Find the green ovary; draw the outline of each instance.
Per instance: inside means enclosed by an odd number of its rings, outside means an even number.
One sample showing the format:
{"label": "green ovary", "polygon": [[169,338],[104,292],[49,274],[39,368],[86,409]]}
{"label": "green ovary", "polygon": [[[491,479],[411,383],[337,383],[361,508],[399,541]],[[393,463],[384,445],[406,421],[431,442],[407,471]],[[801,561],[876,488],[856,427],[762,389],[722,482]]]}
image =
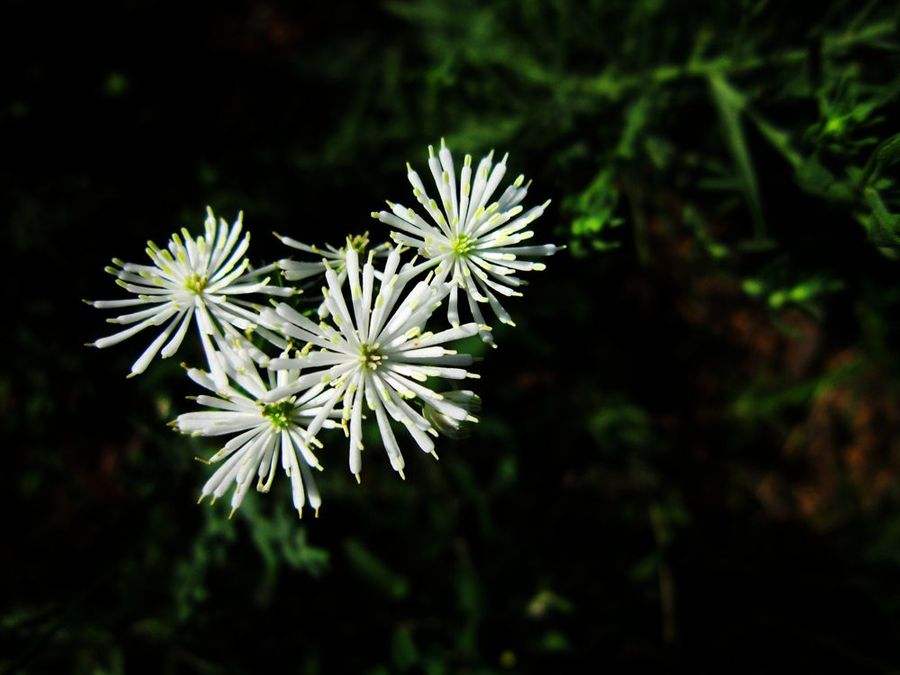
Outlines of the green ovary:
{"label": "green ovary", "polygon": [[369,243],[368,232],[365,232],[364,234],[352,236],[350,239],[350,247],[359,253],[363,253],[366,249]]}
{"label": "green ovary", "polygon": [[196,274],[192,274],[185,279],[184,286],[187,290],[197,295],[202,294],[208,282],[207,277]]}
{"label": "green ovary", "polygon": [[272,426],[278,429],[287,429],[291,424],[291,418],[295,408],[292,402],[286,400],[278,402],[264,405],[262,409],[262,415],[268,419]]}
{"label": "green ovary", "polygon": [[363,366],[371,370],[376,370],[380,364],[384,357],[381,354],[377,346],[366,343],[360,344],[360,352],[359,359]]}
{"label": "green ovary", "polygon": [[471,237],[465,234],[460,234],[450,242],[452,253],[458,257],[465,257],[475,245],[475,240]]}

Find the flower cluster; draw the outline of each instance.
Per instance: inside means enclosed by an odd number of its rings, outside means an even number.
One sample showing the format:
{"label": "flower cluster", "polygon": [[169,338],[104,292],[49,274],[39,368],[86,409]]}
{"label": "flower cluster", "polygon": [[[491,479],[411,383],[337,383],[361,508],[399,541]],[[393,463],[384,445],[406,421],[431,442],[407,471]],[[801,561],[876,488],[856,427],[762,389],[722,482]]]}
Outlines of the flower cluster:
{"label": "flower cluster", "polygon": [[[479,306],[486,303],[500,322],[516,325],[497,297],[521,296],[519,273],[545,269],[531,258],[551,255],[561,248],[554,245],[519,245],[535,233],[526,228],[543,213],[549,202],[526,210],[521,206],[529,186],[520,175],[492,201],[505,175],[507,156],[494,165],[492,152],[482,159],[473,173],[471,156],[466,155],[458,177],[450,151],[442,139],[438,153],[430,146],[428,163],[441,204],[429,196],[419,175],[408,165],[408,178],[423,213],[388,201],[389,210],[371,214],[390,228],[388,242],[370,246],[369,233],[347,238],[343,246],[316,247],[276,234],[284,245],[303,254],[300,260],[288,258],[254,269],[246,256],[251,235],[243,233],[242,213],[231,226],[208,210],[204,233],[195,238],[186,230],[172,236],[165,249],[148,242],[149,265],[114,261],[107,270],[133,298],[87,302],[97,308],[136,308],[107,321],[129,327],[90,344],[99,348],[109,347],[152,327],[163,327],[135,362],[129,376],[144,372],[158,354],[164,359],[178,352],[191,323],[195,321],[208,370],[187,369],[190,379],[209,392],[194,399],[203,409],[179,415],[171,425],[185,435],[231,437],[207,462],[218,466],[200,492],[214,501],[231,490],[231,512],[238,508],[255,479],[258,492],[269,491],[280,463],[291,484],[293,504],[300,515],[307,500],[317,515],[322,501],[312,475],[324,469],[317,456],[324,447],[318,436],[323,430],[342,429],[347,438],[349,471],[361,481],[364,422],[371,417],[391,467],[404,478],[405,459],[394,426],[403,427],[415,446],[437,459],[434,437],[455,435],[480,407],[480,399],[470,390],[444,385],[443,381],[479,378],[470,370],[475,358],[452,348],[454,342],[477,335],[494,347],[491,328]],[[291,298],[318,286],[313,306],[304,308]],[[472,321],[460,322],[459,294],[464,294]],[[448,325],[433,317],[446,300]]]}

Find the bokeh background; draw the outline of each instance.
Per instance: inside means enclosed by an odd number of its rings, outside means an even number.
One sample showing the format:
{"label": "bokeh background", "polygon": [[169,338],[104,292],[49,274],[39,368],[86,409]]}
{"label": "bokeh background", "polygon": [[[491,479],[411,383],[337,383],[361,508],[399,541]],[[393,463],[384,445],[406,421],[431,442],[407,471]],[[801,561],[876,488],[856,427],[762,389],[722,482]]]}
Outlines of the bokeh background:
{"label": "bokeh background", "polygon": [[[405,0],[394,2],[69,3],[48,6],[22,0],[5,4],[0,30],[7,55],[0,104],[0,203],[4,236],[2,409],[0,671],[38,673],[339,673],[484,673],[691,669],[695,672],[898,672],[900,668],[900,359],[900,231],[897,2],[823,2],[814,13],[803,3],[652,0]],[[110,328],[81,298],[117,297],[103,266],[114,256],[139,262],[147,238],[162,241],[179,225],[199,229],[207,203],[230,219],[243,208],[259,264],[284,255],[271,230],[307,241],[340,243],[347,232],[387,233],[368,214],[387,198],[409,201],[404,162],[424,166],[425,146],[443,136],[456,152],[510,151],[510,172],[535,179],[529,200],[554,199],[535,240],[569,244],[510,306],[520,327],[497,329],[499,345],[480,365],[484,414],[468,438],[441,443],[439,464],[408,448],[407,482],[398,481],[380,452],[368,453],[361,488],[345,470],[345,440],[336,437],[324,456],[323,515],[297,522],[281,479],[267,499],[250,496],[232,521],[225,506],[195,506],[211,444],[174,435],[164,423],[191,406],[179,360],[201,363],[195,346],[131,381],[123,377],[149,336],[102,352],[82,346]]]}

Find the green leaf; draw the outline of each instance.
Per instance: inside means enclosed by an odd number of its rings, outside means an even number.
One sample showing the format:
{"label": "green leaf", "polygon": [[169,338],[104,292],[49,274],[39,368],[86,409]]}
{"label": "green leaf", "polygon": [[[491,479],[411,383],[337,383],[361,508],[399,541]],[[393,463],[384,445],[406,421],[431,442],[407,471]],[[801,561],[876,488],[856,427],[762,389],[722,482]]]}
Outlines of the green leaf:
{"label": "green leaf", "polygon": [[752,216],[756,238],[764,238],[765,227],[758,184],[741,122],[741,114],[745,106],[744,96],[729,84],[721,72],[711,72],[708,78],[711,93],[718,110],[726,141],[733,159],[737,173],[741,180],[743,192]]}
{"label": "green leaf", "polygon": [[409,583],[403,576],[393,573],[384,562],[374,555],[366,546],[356,539],[348,539],[344,545],[344,551],[348,560],[358,573],[370,582],[373,587],[385,595],[397,600],[405,599],[409,594]]}
{"label": "green leaf", "polygon": [[391,645],[392,658],[395,665],[402,673],[415,666],[419,659],[418,652],[414,643],[411,630],[406,626],[401,625],[394,628]]}

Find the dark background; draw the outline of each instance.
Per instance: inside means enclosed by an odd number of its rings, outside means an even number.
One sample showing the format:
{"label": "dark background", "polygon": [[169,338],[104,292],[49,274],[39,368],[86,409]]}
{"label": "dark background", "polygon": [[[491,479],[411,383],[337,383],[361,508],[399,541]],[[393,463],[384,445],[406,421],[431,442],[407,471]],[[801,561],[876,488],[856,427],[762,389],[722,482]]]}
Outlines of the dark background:
{"label": "dark background", "polygon": [[[552,672],[690,667],[693,672],[773,672],[797,668],[859,673],[900,671],[900,559],[898,355],[897,76],[897,3],[830,2],[813,14],[800,3],[625,1],[417,2],[5,4],[0,19],[5,71],[0,106],[0,212],[4,226],[2,418],[4,544],[0,550],[0,671],[39,673],[429,672]],[[510,151],[510,174],[534,178],[529,204],[553,198],[534,239],[569,244],[509,307],[519,326],[495,331],[500,345],[481,365],[482,421],[467,439],[439,443],[439,464],[409,450],[406,483],[398,480],[379,451],[368,454],[362,487],[344,470],[346,441],[336,436],[326,450],[322,515],[296,522],[283,479],[264,500],[252,494],[232,521],[225,506],[195,506],[211,443],[175,436],[164,423],[189,408],[192,388],[177,363],[202,359],[194,345],[131,381],[123,377],[149,335],[100,352],[81,345],[108,332],[104,315],[79,300],[121,296],[102,269],[112,256],[141,263],[146,239],[161,242],[180,225],[198,232],[207,203],[230,220],[243,208],[257,263],[285,255],[271,230],[313,243],[340,243],[348,232],[387,233],[367,215],[387,198],[409,201],[404,162],[424,167],[426,145],[443,136],[458,154]]]}

